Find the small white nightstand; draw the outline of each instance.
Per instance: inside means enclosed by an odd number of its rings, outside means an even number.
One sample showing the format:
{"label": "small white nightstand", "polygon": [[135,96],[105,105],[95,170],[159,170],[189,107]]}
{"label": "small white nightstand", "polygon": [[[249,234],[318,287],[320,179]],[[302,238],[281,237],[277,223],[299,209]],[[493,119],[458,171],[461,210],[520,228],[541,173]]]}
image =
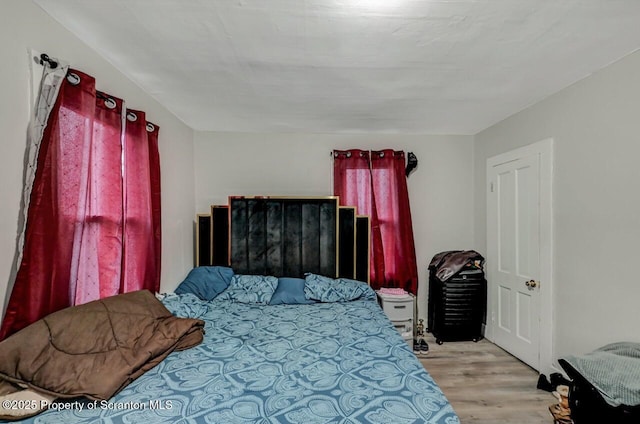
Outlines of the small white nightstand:
{"label": "small white nightstand", "polygon": [[383,310],[394,326],[399,332],[411,348],[413,344],[414,320],[414,313],[415,297],[411,294],[404,296],[394,296],[377,293],[378,295],[379,302]]}

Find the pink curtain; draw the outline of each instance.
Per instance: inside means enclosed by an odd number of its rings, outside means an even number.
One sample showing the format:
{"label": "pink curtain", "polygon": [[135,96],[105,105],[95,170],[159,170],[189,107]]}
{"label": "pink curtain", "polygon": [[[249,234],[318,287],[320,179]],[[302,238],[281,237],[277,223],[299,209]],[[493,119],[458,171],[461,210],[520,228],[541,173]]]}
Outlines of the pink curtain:
{"label": "pink curtain", "polygon": [[156,292],[159,287],[159,162],[157,148],[157,131],[148,135],[143,113],[137,125],[128,121],[123,132],[123,101],[95,90],[95,78],[78,71],[70,70],[67,79],[63,82],[43,135],[37,159],[37,167],[29,204],[23,253],[0,332],[1,340],[50,313],[69,306],[128,291],[146,288]]}
{"label": "pink curtain", "polygon": [[341,205],[356,206],[359,214],[369,215],[371,220],[371,284],[373,288],[388,287],[400,287],[416,295],[418,282],[416,260],[411,215],[405,173],[405,152],[392,150],[366,151],[354,149],[345,151],[334,150],[334,195],[339,196]]}

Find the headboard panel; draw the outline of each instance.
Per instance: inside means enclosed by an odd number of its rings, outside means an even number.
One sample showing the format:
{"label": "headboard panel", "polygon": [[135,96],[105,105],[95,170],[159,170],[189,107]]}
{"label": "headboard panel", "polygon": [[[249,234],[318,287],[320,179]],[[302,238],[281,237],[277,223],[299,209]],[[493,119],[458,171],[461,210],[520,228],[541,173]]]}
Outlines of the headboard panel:
{"label": "headboard panel", "polygon": [[334,197],[309,198],[261,197],[229,197],[230,229],[230,264],[236,273],[297,277],[303,277],[305,272],[310,272],[328,276],[337,276],[338,268],[338,199]]}
{"label": "headboard panel", "polygon": [[356,215],[355,207],[339,207],[338,197],[305,197],[301,198],[268,196],[254,197],[230,196],[228,205],[213,205],[209,215],[199,214],[196,219],[196,266],[220,265],[233,267],[237,274],[256,274],[293,277],[303,277],[307,271],[331,277],[337,276],[369,281],[369,246],[370,234],[368,217]]}

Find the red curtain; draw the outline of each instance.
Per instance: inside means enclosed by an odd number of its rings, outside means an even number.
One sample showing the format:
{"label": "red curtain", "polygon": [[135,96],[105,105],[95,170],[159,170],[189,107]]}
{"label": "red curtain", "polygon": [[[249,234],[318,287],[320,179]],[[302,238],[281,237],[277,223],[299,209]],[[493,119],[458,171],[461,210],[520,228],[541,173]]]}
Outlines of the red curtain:
{"label": "red curtain", "polygon": [[405,152],[392,150],[368,151],[353,149],[345,151],[334,150],[334,195],[339,196],[341,205],[356,206],[359,214],[369,215],[371,220],[371,284],[373,288],[388,287],[400,287],[416,295],[418,281],[416,259],[411,216],[405,173]]}
{"label": "red curtain", "polygon": [[151,207],[152,230],[154,258],[153,277],[150,276],[148,281],[152,288],[148,289],[152,291],[159,291],[160,286],[161,256],[161,189],[160,166],[160,161],[158,144],[159,126],[147,122],[146,127],[149,146],[150,181]]}
{"label": "red curtain", "polygon": [[147,133],[143,114],[138,112],[139,123],[128,120],[123,132],[123,101],[96,91],[94,78],[79,71],[69,70],[70,77],[63,82],[45,130],[38,154],[36,175],[30,197],[23,254],[0,333],[1,340],[50,313],[69,306],[128,291],[146,288],[156,292],[159,288],[159,260],[160,249],[159,160],[157,148],[157,128]]}
{"label": "red curtain", "polygon": [[[122,256],[123,270],[120,286],[120,293],[143,289],[147,289],[153,292],[159,290],[160,266],[160,206],[159,201],[160,197],[159,160],[157,149],[157,140],[158,128],[152,125],[148,128],[144,111],[127,110],[123,174],[124,180],[124,252]],[[153,129],[151,135],[148,129]]]}

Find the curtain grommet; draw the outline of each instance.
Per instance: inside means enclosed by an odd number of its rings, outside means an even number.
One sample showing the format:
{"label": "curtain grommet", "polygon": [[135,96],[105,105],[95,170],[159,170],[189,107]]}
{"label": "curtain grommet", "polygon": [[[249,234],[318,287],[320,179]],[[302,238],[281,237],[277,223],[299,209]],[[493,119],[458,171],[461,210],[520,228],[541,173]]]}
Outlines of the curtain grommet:
{"label": "curtain grommet", "polygon": [[104,100],[104,102],[105,106],[110,109],[114,109],[117,105],[116,101],[111,98],[108,98]]}
{"label": "curtain grommet", "polygon": [[137,121],[138,117],[137,116],[134,112],[128,111],[126,115],[128,121],[133,122]]}
{"label": "curtain grommet", "polygon": [[81,78],[75,73],[71,72],[67,74],[66,78],[69,83],[75,86],[79,84],[81,80]]}
{"label": "curtain grommet", "polygon": [[146,130],[149,132],[151,132],[155,131],[155,126],[151,123],[147,123],[146,126]]}

